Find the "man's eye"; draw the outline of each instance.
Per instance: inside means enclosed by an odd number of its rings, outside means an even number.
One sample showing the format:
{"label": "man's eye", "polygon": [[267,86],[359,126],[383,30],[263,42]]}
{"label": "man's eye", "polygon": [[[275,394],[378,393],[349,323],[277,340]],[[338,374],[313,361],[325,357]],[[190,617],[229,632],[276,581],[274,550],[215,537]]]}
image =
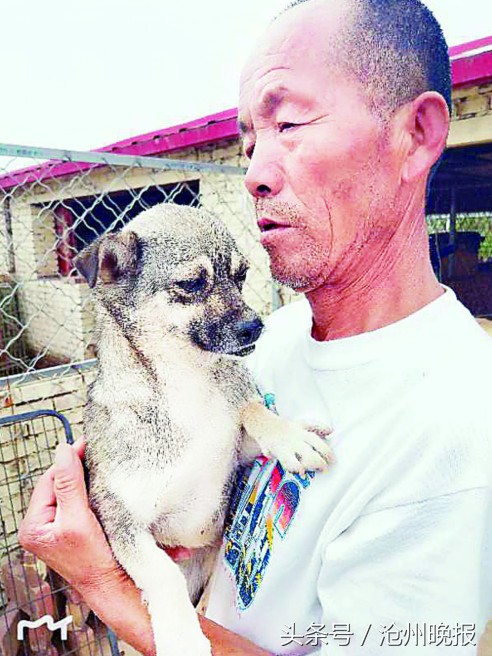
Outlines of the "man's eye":
{"label": "man's eye", "polygon": [[298,124],[287,122],[282,122],[278,124],[278,126],[279,132],[283,132],[294,128],[299,127],[300,124]]}
{"label": "man's eye", "polygon": [[206,278],[203,274],[198,277],[193,279],[181,281],[176,282],[176,285],[181,289],[188,293],[198,293],[204,290],[206,286],[207,282]]}

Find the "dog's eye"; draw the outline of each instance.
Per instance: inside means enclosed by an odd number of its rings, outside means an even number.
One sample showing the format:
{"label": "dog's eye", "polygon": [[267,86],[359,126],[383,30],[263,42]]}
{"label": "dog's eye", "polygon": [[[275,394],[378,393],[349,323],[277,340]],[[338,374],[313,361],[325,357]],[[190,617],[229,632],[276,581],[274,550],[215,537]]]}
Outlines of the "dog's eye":
{"label": "dog's eye", "polygon": [[207,280],[205,275],[202,274],[198,277],[193,279],[175,282],[177,286],[188,293],[198,293],[204,290],[207,284]]}
{"label": "dog's eye", "polygon": [[236,283],[238,286],[242,286],[244,284],[247,274],[247,268],[245,267],[243,268],[242,268],[234,275],[234,279]]}

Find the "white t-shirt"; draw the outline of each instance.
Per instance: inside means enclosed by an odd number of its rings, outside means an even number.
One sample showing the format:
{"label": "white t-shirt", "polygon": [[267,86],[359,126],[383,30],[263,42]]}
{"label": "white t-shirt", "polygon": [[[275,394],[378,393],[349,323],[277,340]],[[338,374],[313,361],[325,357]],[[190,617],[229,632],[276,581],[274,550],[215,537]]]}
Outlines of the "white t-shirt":
{"label": "white t-shirt", "polygon": [[425,643],[425,653],[475,655],[479,638],[492,611],[492,341],[448,288],[446,293],[416,313],[387,327],[352,337],[319,343],[311,338],[311,311],[305,299],[274,312],[250,362],[262,392],[274,394],[279,415],[305,423],[330,425],[336,462],[327,472],[301,476],[285,473],[277,462],[259,458],[238,485],[233,514],[226,531],[221,552],[212,582],[206,616],[276,654],[378,655],[386,651],[413,654]]}

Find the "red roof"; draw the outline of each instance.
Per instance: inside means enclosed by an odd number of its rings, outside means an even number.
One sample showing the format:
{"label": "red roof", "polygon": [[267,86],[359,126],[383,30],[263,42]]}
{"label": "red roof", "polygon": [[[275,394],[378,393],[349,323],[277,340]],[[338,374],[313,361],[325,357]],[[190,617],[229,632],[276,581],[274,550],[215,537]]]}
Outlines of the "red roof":
{"label": "red roof", "polygon": [[196,147],[211,142],[238,136],[237,119],[237,108],[227,110],[213,114],[182,124],[163,129],[136,137],[129,138],[98,150],[102,152],[122,153],[138,156],[149,156],[183,149],[189,147]]}
{"label": "red roof", "polygon": [[[223,139],[235,138],[239,135],[237,123],[237,109],[233,108],[185,123],[123,140],[95,150],[94,152],[106,152],[114,154],[122,154],[134,156],[151,156],[164,154],[190,147],[196,147]],[[90,163],[51,160],[42,164],[18,170],[0,177],[0,189],[7,190],[15,186],[56,178],[90,169],[102,165]]]}
{"label": "red roof", "polygon": [[449,54],[451,59],[452,77],[453,87],[457,87],[475,84],[480,84],[492,80],[492,36],[488,36],[477,40],[449,48]]}
{"label": "red roof", "polygon": [[[106,152],[136,156],[149,156],[166,154],[189,147],[197,147],[223,139],[237,138],[239,134],[237,123],[237,108],[231,109],[209,115],[189,122],[126,139],[96,150],[95,152]],[[450,48],[453,87],[482,83],[492,79],[492,36],[484,38]],[[41,165],[27,168],[0,177],[0,189],[6,190],[15,186],[37,181],[51,179],[92,168],[99,165],[86,163],[61,162],[57,163],[52,160]]]}

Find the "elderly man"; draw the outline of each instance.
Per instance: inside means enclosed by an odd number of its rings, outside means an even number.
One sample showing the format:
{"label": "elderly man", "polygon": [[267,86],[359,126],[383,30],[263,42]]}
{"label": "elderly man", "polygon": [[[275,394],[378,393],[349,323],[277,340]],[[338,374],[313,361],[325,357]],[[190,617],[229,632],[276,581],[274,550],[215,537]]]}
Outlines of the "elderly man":
{"label": "elderly man", "polygon": [[[412,654],[423,645],[431,654],[444,653],[454,644],[461,654],[475,654],[478,638],[492,612],[492,424],[488,416],[488,372],[492,366],[492,343],[451,291],[440,286],[430,265],[424,210],[428,178],[445,146],[449,125],[450,81],[447,47],[437,22],[419,0],[300,0],[271,24],[242,73],[239,113],[245,153],[250,161],[245,183],[255,202],[262,243],[269,254],[274,278],[305,294],[306,299],[275,312],[250,364],[259,382],[282,416],[332,426],[337,463],[326,473],[302,477],[286,474],[279,465],[260,458],[239,484],[202,626],[217,654],[378,654],[396,645]],[[153,652],[151,627],[137,590],[118,568],[96,520],[88,508],[79,459],[73,449],[60,446],[56,464],[36,488],[20,539],[79,588],[96,612],[123,637],[147,655]]]}

